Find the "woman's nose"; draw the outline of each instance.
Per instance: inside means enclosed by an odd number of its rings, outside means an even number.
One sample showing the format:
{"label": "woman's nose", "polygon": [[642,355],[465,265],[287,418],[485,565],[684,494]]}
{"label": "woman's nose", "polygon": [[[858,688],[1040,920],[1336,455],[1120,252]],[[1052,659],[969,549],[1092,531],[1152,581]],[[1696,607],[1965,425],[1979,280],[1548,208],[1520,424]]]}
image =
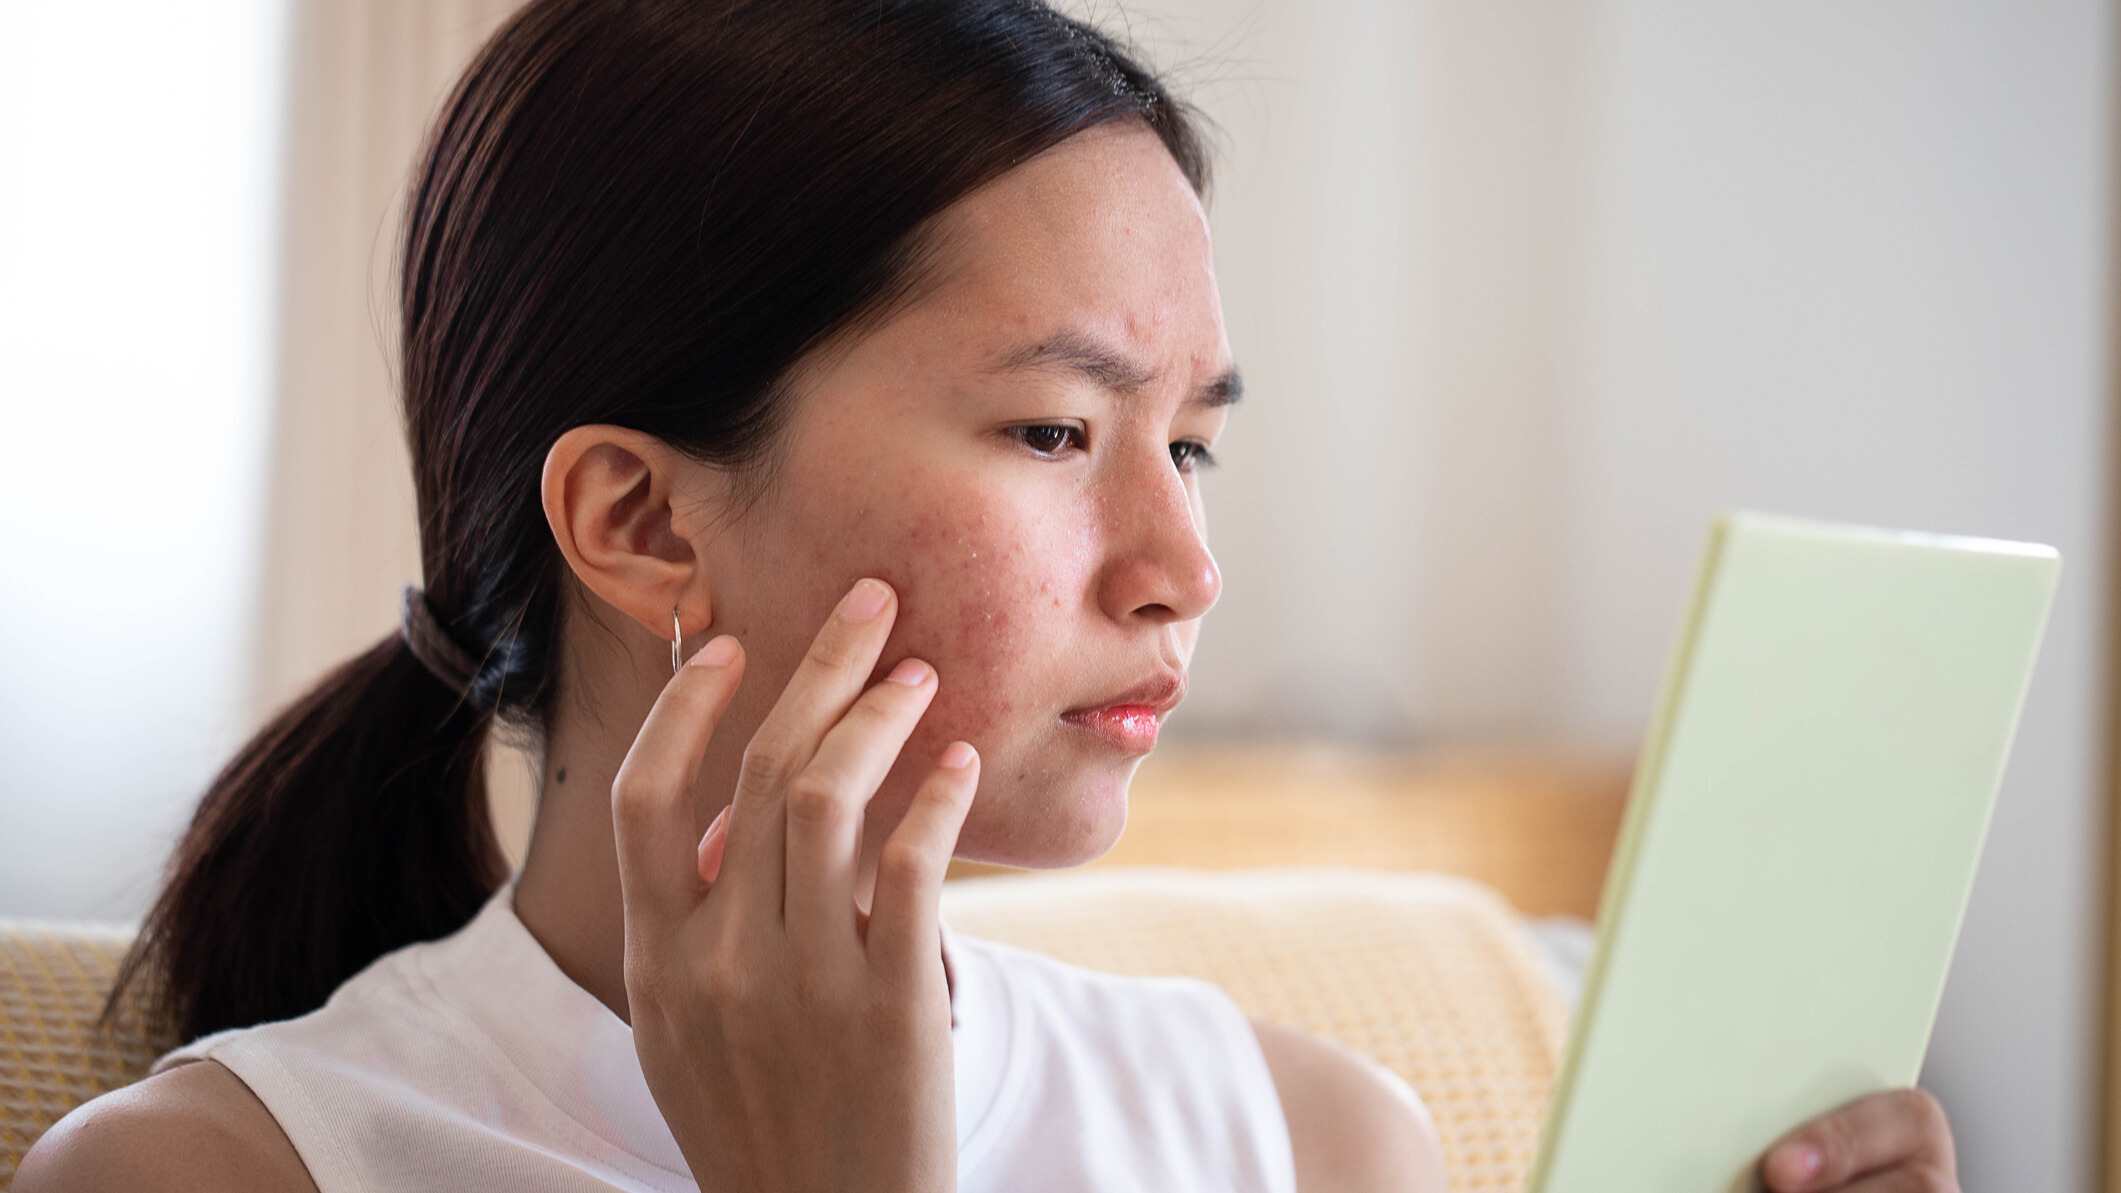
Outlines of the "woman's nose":
{"label": "woman's nose", "polygon": [[1148,619],[1158,625],[1200,618],[1219,599],[1221,575],[1205,540],[1205,530],[1183,476],[1165,455],[1162,467],[1129,478],[1125,493],[1115,494],[1104,503],[1112,515],[1107,525],[1108,553],[1098,592],[1105,612],[1116,620]]}

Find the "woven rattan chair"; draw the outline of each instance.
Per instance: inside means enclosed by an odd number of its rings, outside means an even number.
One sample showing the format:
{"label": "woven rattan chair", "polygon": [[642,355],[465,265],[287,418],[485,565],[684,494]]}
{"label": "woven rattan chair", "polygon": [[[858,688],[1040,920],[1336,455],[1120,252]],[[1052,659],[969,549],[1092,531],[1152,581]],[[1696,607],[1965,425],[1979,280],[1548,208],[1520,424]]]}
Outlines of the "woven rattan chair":
{"label": "woven rattan chair", "polygon": [[[1351,870],[1250,870],[1211,872],[1157,868],[1106,868],[1052,875],[964,880],[948,884],[944,914],[955,930],[1049,953],[1079,964],[1121,973],[1193,975],[1220,983],[1251,1014],[1335,1038],[1393,1067],[1420,1091],[1435,1116],[1456,1191],[1505,1190],[1521,1186],[1562,1044],[1565,1008],[1515,915],[1489,888],[1459,878]],[[130,1007],[106,1030],[95,1021],[129,935],[112,928],[0,922],[0,1188],[10,1182],[18,1160],[40,1133],[76,1104],[140,1078],[164,1042],[150,1040]]]}

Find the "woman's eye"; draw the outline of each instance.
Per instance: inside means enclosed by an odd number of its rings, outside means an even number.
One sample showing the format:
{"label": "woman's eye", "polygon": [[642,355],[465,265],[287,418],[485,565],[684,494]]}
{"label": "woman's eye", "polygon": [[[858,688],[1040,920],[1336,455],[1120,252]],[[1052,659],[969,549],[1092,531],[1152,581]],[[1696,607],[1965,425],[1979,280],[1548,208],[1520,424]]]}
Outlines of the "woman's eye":
{"label": "woman's eye", "polygon": [[1017,426],[1011,432],[1027,447],[1038,454],[1051,456],[1058,455],[1072,445],[1080,446],[1082,438],[1080,429],[1072,426],[1052,424]]}
{"label": "woman's eye", "polygon": [[1217,462],[1205,443],[1195,440],[1182,440],[1171,444],[1170,451],[1174,465],[1182,472],[1189,472],[1199,468],[1213,468]]}

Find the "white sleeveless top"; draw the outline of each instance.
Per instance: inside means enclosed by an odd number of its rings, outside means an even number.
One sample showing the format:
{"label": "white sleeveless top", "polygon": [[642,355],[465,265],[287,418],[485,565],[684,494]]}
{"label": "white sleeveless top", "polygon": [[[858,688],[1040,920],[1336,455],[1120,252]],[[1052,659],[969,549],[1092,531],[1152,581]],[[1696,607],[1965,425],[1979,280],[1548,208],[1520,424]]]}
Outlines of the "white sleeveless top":
{"label": "white sleeveless top", "polygon": [[[578,1193],[612,1190],[693,1191],[691,1173],[646,1086],[628,1025],[561,972],[513,913],[510,883],[464,929],[440,941],[410,946],[379,959],[341,986],[324,1007],[303,1017],[208,1036],[157,1060],[154,1071],[210,1057],[240,1077],[275,1116],[323,1193],[437,1190]],[[944,950],[952,985],[960,1193],[1114,1190],[1294,1193],[1289,1133],[1274,1084],[1248,1019],[1218,987],[1191,979],[1108,976],[945,930]]]}

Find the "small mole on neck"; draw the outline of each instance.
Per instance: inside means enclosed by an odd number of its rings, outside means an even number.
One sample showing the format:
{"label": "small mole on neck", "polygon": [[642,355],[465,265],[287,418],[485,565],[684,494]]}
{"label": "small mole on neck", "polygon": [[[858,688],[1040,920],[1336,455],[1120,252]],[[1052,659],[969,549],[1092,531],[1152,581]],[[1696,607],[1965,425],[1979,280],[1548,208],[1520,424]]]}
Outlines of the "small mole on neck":
{"label": "small mole on neck", "polygon": [[567,778],[567,771],[565,767],[559,767],[555,776],[556,783],[564,784]]}

